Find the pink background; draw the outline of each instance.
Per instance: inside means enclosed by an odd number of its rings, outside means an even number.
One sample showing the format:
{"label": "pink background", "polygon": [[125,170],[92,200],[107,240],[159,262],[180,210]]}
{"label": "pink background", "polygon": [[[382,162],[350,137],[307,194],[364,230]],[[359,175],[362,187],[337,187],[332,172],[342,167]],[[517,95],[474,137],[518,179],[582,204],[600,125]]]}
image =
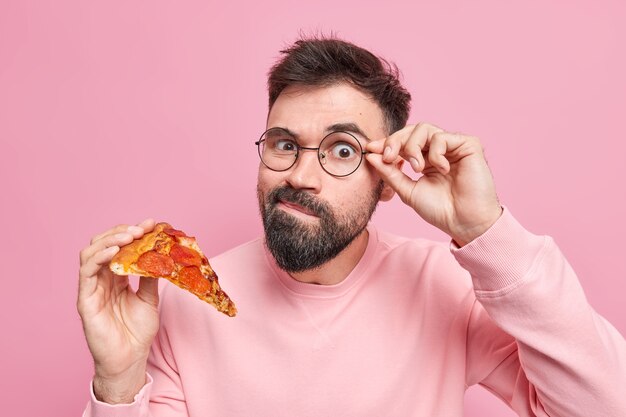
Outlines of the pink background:
{"label": "pink background", "polygon": [[[79,250],[88,244],[90,237],[118,223],[137,222],[151,215],[194,233],[210,256],[261,233],[255,198],[257,156],[253,142],[264,128],[266,113],[265,75],[280,49],[295,39],[299,31],[332,31],[398,63],[414,99],[411,121],[426,121],[481,137],[502,200],[531,232],[553,236],[578,273],[592,305],[625,335],[626,329],[624,240],[626,205],[624,179],[626,75],[626,8],[621,1],[504,2],[498,1],[321,1],[211,2],[160,2],[0,1],[0,154],[2,261],[0,376],[3,416],[78,416],[85,403],[92,369],[75,306]],[[374,221],[382,228],[405,235],[447,239],[395,200],[380,207]],[[513,415],[495,398],[474,387],[467,396],[467,416],[506,416]]]}

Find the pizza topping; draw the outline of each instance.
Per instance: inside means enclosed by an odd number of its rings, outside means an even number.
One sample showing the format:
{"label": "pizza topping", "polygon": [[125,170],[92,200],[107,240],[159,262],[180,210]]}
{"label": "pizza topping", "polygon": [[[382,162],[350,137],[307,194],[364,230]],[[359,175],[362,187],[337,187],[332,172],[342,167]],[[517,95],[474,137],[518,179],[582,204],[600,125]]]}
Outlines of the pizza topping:
{"label": "pizza topping", "polygon": [[167,228],[163,230],[163,232],[171,236],[183,237],[187,236],[185,233],[179,230],[172,228]]}
{"label": "pizza topping", "polygon": [[141,269],[156,276],[165,277],[171,276],[175,269],[175,264],[173,259],[168,256],[152,250],[141,255],[137,261],[137,266]]}
{"label": "pizza topping", "polygon": [[162,238],[155,241],[153,250],[159,253],[164,255],[168,255],[171,244],[166,238]]}
{"label": "pizza topping", "polygon": [[169,255],[174,261],[174,262],[183,266],[198,266],[202,265],[202,258],[198,252],[192,249],[178,244],[174,244],[171,248]]}
{"label": "pizza topping", "polygon": [[198,267],[194,266],[187,266],[180,270],[178,276],[178,280],[187,287],[195,293],[203,294],[207,293],[210,289],[210,283],[204,276],[201,272]]}

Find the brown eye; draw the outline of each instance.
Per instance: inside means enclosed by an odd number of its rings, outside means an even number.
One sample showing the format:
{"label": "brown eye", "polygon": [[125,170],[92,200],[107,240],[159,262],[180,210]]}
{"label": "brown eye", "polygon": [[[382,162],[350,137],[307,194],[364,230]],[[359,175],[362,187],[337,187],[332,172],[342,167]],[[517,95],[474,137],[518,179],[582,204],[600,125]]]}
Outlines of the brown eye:
{"label": "brown eye", "polygon": [[333,145],[332,152],[333,156],[338,159],[344,159],[344,160],[353,158],[357,153],[356,149],[348,143],[343,142],[339,142]]}
{"label": "brown eye", "polygon": [[276,141],[275,148],[276,150],[283,151],[295,151],[297,148],[295,142],[291,140],[286,139],[283,139]]}

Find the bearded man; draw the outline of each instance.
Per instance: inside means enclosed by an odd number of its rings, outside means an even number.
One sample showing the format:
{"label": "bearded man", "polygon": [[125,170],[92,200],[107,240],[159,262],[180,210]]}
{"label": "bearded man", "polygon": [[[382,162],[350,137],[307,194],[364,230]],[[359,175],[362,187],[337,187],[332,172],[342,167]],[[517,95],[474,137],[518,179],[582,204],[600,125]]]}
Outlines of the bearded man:
{"label": "bearded man", "polygon": [[[124,277],[114,276],[106,266],[119,248],[153,229],[153,219],[134,226],[119,225],[94,238],[81,253],[78,308],[96,368],[85,416],[203,417],[208,416],[462,416],[465,389],[479,383],[500,397],[521,416],[626,416],[626,341],[587,302],[574,272],[550,237],[530,234],[499,201],[479,138],[447,131],[428,123],[408,124],[410,95],[399,82],[397,69],[364,49],[338,39],[302,39],[287,49],[269,73],[269,111],[266,128],[256,143],[260,157],[257,191],[265,235],[210,260],[241,311],[235,319],[220,315],[186,293],[168,286],[159,295],[156,280],[141,278],[136,293]],[[424,220],[451,236],[448,244],[394,236],[379,230],[369,221],[378,203],[390,200],[396,194]],[[404,162],[418,174],[416,180],[402,171]]]}

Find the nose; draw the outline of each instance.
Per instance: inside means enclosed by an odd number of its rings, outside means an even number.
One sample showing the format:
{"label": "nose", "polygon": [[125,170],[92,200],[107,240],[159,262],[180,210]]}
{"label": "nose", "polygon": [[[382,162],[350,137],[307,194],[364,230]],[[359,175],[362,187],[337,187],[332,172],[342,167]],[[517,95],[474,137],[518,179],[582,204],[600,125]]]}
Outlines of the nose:
{"label": "nose", "polygon": [[324,173],[320,165],[318,158],[317,150],[300,149],[298,157],[296,162],[288,172],[288,176],[286,180],[293,188],[308,190],[314,193],[318,193],[320,191],[321,183],[321,177]]}

